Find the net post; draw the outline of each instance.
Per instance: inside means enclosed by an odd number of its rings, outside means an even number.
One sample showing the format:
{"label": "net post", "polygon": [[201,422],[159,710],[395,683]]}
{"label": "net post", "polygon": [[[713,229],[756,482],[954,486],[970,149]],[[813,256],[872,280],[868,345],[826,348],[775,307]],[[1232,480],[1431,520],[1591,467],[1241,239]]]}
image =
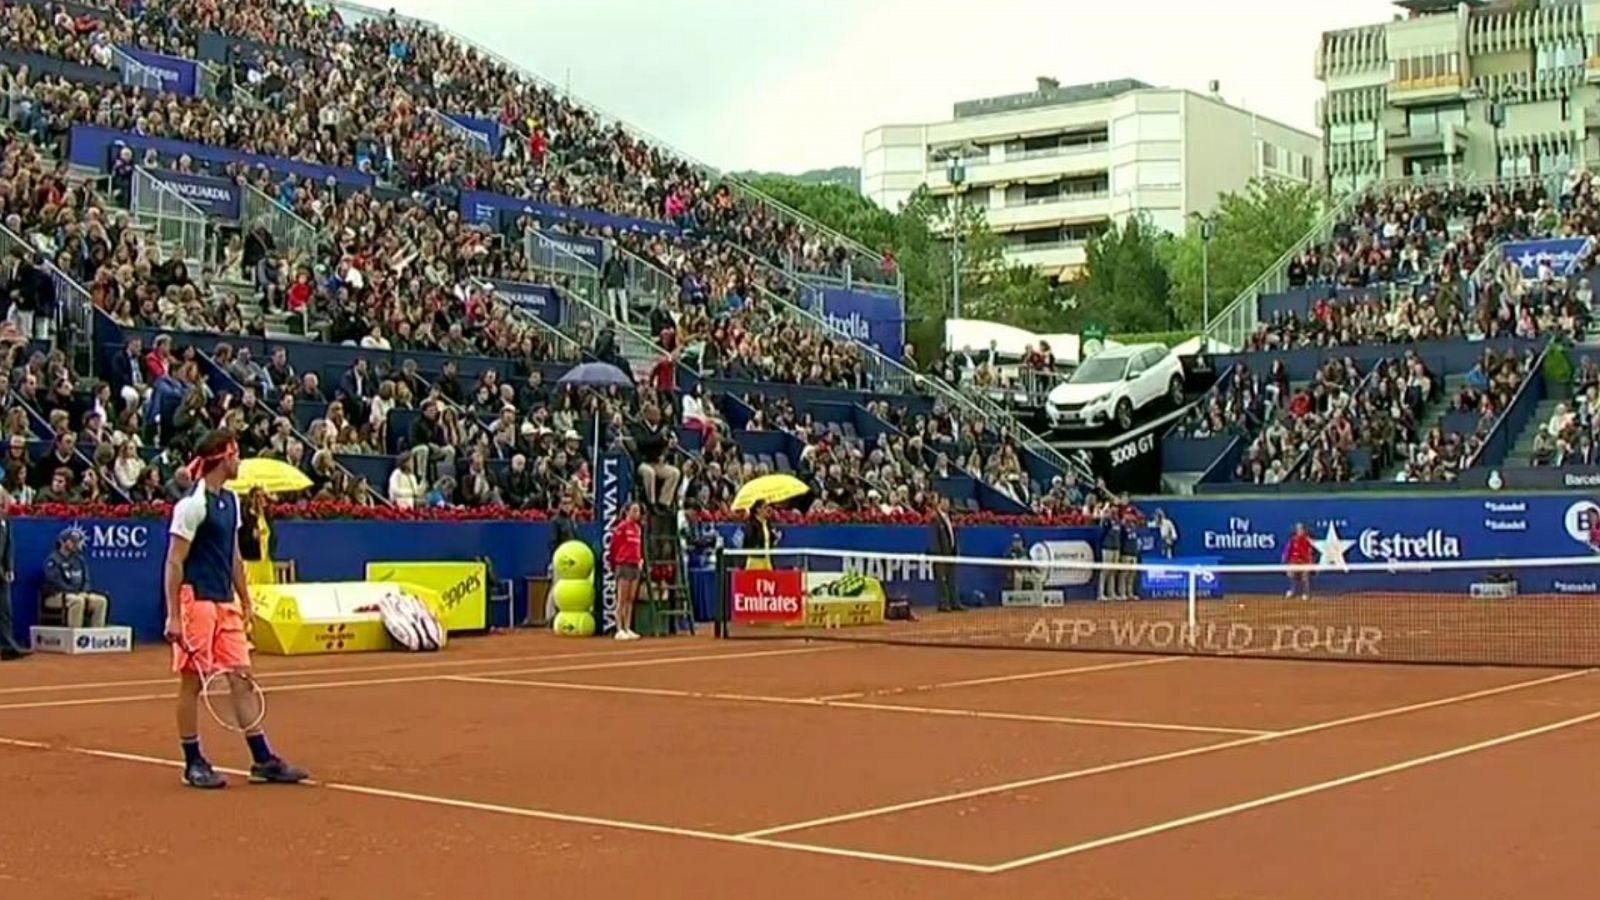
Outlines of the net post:
{"label": "net post", "polygon": [[714,636],[720,639],[730,638],[729,630],[731,597],[731,587],[728,582],[729,578],[727,556],[721,546],[715,546],[714,553],[715,581],[717,593],[717,617],[714,627]]}
{"label": "net post", "polygon": [[1198,646],[1199,641],[1198,628],[1198,610],[1197,610],[1199,570],[1191,568],[1186,571],[1186,614],[1187,632],[1192,646]]}

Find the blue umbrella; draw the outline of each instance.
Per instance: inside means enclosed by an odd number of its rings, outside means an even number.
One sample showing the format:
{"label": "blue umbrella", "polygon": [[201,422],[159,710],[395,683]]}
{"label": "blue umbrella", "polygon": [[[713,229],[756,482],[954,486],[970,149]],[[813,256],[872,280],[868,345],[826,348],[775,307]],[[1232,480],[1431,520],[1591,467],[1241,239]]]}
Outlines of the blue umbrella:
{"label": "blue umbrella", "polygon": [[575,366],[558,379],[560,384],[574,384],[582,386],[599,387],[617,386],[622,387],[633,387],[633,382],[622,370],[611,364],[599,362],[590,362]]}

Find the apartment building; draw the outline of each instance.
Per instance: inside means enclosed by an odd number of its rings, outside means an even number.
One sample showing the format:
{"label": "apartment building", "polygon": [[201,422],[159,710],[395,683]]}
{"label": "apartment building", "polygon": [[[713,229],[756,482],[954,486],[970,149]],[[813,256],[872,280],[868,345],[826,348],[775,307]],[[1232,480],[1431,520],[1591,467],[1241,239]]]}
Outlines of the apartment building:
{"label": "apartment building", "polygon": [[1402,0],[1391,22],[1325,33],[1316,56],[1316,74],[1326,87],[1316,117],[1324,132],[1325,184],[1336,192],[1349,191],[1376,180],[1435,175],[1481,178],[1559,173],[1600,160],[1600,1],[1588,0]]}
{"label": "apartment building", "polygon": [[1007,241],[1008,257],[1056,277],[1072,278],[1084,264],[1086,242],[1109,224],[1141,212],[1161,228],[1179,234],[1191,213],[1210,213],[1219,197],[1263,175],[1314,183],[1320,176],[1320,138],[1230,105],[1219,97],[1157,87],[1132,79],[1068,86],[1043,77],[1032,92],[958,102],[951,120],[926,124],[881,126],[863,136],[862,192],[884,208],[896,209],[920,186],[983,209],[990,227]]}

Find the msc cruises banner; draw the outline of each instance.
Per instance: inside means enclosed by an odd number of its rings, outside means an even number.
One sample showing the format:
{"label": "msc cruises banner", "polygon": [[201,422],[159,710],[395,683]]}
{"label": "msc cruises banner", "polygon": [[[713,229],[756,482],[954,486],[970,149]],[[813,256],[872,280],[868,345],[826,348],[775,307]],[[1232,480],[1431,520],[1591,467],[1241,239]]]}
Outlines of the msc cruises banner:
{"label": "msc cruises banner", "polygon": [[240,220],[242,197],[241,188],[231,180],[156,169],[145,170],[153,177],[169,186],[177,193],[209,216],[234,221]]}
{"label": "msc cruises banner", "polygon": [[1591,242],[1591,238],[1565,238],[1529,241],[1509,242],[1503,245],[1502,251],[1505,259],[1515,261],[1519,266],[1524,277],[1537,277],[1541,265],[1547,262],[1556,275],[1570,275],[1587,251]]}
{"label": "msc cruises banner", "polygon": [[497,295],[519,308],[552,324],[560,324],[562,311],[560,296],[551,286],[496,279],[488,279]]}
{"label": "msc cruises banner", "polygon": [[169,56],[129,46],[119,46],[118,50],[125,54],[146,71],[152,73],[160,79],[164,90],[184,96],[194,96],[198,95],[199,68],[197,63],[183,58]]}
{"label": "msc cruises banner", "polygon": [[837,289],[820,290],[821,306],[819,312],[836,331],[858,342],[876,347],[882,354],[896,361],[901,360],[904,349],[904,315],[900,296],[874,292]]}

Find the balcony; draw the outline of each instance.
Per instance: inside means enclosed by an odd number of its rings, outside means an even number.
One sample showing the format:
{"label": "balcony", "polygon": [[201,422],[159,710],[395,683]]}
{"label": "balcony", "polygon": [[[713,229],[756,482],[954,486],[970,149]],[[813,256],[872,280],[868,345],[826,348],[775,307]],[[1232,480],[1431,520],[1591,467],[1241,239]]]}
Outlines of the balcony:
{"label": "balcony", "polygon": [[[990,185],[1039,180],[1055,176],[1083,175],[1109,171],[1109,144],[1104,142],[1060,148],[1053,148],[1012,155],[1001,161],[971,161],[966,164],[966,177],[968,185]],[[928,187],[936,193],[950,189],[944,165],[930,168],[928,175]]]}
{"label": "balcony", "polygon": [[1072,221],[1103,219],[1108,215],[1109,191],[1069,193],[1054,197],[1036,199],[989,208],[985,216],[991,229],[1000,232]]}
{"label": "balcony", "polygon": [[1072,276],[1087,263],[1086,243],[1082,241],[1055,241],[1057,242],[1009,246],[1004,251],[1005,258],[1014,263],[1032,266],[1047,276]]}
{"label": "balcony", "polygon": [[1415,104],[1436,103],[1443,100],[1462,98],[1467,90],[1467,80],[1464,75],[1456,74],[1421,78],[1413,78],[1403,81],[1396,79],[1389,82],[1389,94],[1391,102],[1401,106]]}
{"label": "balcony", "polygon": [[1430,128],[1413,132],[1407,124],[1386,129],[1386,144],[1388,151],[1405,156],[1421,156],[1442,155],[1451,152],[1460,152],[1467,146],[1468,138],[1464,127],[1457,125]]}

